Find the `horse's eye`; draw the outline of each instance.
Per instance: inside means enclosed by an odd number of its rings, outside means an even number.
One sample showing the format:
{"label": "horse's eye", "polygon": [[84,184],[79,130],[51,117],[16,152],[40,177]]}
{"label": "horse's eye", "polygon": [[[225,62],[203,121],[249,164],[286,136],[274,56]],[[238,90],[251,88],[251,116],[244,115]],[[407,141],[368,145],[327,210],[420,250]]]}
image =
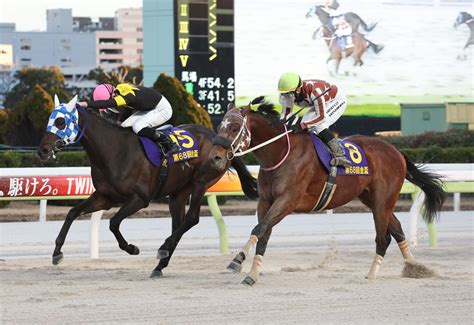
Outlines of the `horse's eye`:
{"label": "horse's eye", "polygon": [[65,119],[62,117],[58,118],[57,118],[54,123],[57,128],[62,130],[66,128],[66,126]]}

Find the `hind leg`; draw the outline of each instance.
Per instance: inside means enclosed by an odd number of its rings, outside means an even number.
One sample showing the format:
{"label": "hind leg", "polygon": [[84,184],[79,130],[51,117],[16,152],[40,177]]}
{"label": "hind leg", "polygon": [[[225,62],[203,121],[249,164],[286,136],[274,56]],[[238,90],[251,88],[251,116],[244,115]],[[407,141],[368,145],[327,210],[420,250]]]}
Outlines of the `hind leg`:
{"label": "hind leg", "polygon": [[415,257],[411,253],[409,244],[406,240],[405,235],[403,231],[400,223],[393,213],[389,221],[389,232],[397,242],[404,259],[405,263],[415,263]]}
{"label": "hind leg", "polygon": [[[387,249],[391,241],[391,236],[389,230],[389,220],[392,215],[392,208],[394,204],[387,204],[387,200],[383,197],[386,193],[380,189],[372,189],[369,191],[364,191],[362,195],[359,198],[363,203],[372,209],[376,232],[376,253],[369,272],[367,276],[368,279],[375,279],[381,265]],[[388,205],[392,207],[389,208],[385,207]]]}

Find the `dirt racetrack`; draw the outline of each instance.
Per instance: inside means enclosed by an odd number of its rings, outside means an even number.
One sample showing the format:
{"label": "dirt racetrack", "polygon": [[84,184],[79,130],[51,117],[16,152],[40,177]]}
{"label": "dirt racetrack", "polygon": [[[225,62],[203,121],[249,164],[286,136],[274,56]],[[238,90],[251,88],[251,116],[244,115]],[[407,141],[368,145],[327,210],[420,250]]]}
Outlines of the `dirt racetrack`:
{"label": "dirt racetrack", "polygon": [[[239,284],[245,275],[229,273],[225,268],[238,247],[231,243],[233,253],[226,255],[195,253],[177,253],[162,278],[153,280],[147,277],[157,262],[153,256],[124,256],[117,252],[117,256],[93,260],[82,258],[68,258],[59,266],[50,266],[50,258],[24,259],[7,259],[0,262],[1,287],[1,320],[3,324],[130,323],[177,324],[285,324],[348,323],[429,324],[436,323],[473,324],[473,261],[472,217],[466,213],[459,223],[451,215],[443,218],[448,222],[439,227],[439,248],[428,247],[426,238],[421,238],[415,252],[419,261],[433,269],[438,274],[433,278],[415,279],[401,277],[403,262],[397,246],[392,244],[389,248],[377,280],[368,282],[365,278],[374,254],[373,229],[367,229],[367,233],[356,233],[356,239],[345,239],[336,232],[332,240],[314,241],[299,235],[289,222],[274,233],[274,244],[270,241],[259,282],[253,288]],[[286,242],[282,236],[284,227],[294,229],[287,233],[294,242]],[[251,267],[248,262],[244,266],[244,273]]]}

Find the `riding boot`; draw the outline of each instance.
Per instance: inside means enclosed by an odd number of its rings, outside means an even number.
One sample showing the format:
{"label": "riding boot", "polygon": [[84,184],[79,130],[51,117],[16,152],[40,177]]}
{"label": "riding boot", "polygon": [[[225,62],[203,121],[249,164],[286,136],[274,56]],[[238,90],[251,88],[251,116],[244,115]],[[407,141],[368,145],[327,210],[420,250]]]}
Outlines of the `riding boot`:
{"label": "riding boot", "polygon": [[352,166],[351,162],[346,158],[344,148],[340,142],[337,140],[329,129],[325,129],[319,133],[320,138],[327,144],[332,153],[334,157],[331,161],[331,165],[336,166],[340,166],[347,167]]}
{"label": "riding boot", "polygon": [[156,136],[158,139],[164,150],[163,154],[167,156],[168,155],[173,154],[179,151],[180,147],[161,131],[156,131]]}
{"label": "riding boot", "polygon": [[179,147],[170,139],[165,134],[160,131],[156,131],[154,128],[146,127],[145,127],[137,133],[138,135],[147,137],[159,145],[162,149],[164,155],[166,155],[174,153],[178,151],[179,151]]}

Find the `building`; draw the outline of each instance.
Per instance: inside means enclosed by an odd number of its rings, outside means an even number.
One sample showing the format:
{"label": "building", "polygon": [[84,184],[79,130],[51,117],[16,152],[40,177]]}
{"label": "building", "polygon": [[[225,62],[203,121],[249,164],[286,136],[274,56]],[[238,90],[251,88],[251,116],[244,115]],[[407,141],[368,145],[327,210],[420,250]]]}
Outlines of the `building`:
{"label": "building", "polygon": [[415,135],[424,133],[430,131],[442,132],[451,129],[465,129],[474,130],[474,102],[467,103],[452,103],[430,104],[400,104],[401,110],[401,131],[402,135]]}
{"label": "building", "polygon": [[117,9],[115,16],[115,26],[114,30],[96,30],[96,50],[97,60],[96,65],[108,70],[117,67],[121,65],[138,66],[142,65],[143,61],[143,33],[142,8],[128,8],[126,9]]}
{"label": "building", "polygon": [[143,24],[145,45],[144,68],[144,84],[151,87],[161,72],[173,76],[175,75],[175,65],[174,14],[173,1],[167,0],[143,0]]}
{"label": "building", "polygon": [[[11,60],[11,64],[7,68],[3,68],[2,75],[13,75],[15,70],[27,67],[46,67],[54,65],[59,67],[65,76],[66,84],[80,88],[91,88],[95,86],[95,82],[86,78],[89,71],[97,67],[101,67],[107,71],[122,65],[138,66],[142,64],[143,51],[142,8],[117,9],[115,17],[100,17],[98,21],[94,21],[89,17],[72,17],[72,9],[55,9],[47,10],[47,30],[43,32],[29,32],[17,31],[15,23],[0,23],[0,48],[7,53],[2,53],[1,60]],[[4,46],[10,46],[10,51]]]}

